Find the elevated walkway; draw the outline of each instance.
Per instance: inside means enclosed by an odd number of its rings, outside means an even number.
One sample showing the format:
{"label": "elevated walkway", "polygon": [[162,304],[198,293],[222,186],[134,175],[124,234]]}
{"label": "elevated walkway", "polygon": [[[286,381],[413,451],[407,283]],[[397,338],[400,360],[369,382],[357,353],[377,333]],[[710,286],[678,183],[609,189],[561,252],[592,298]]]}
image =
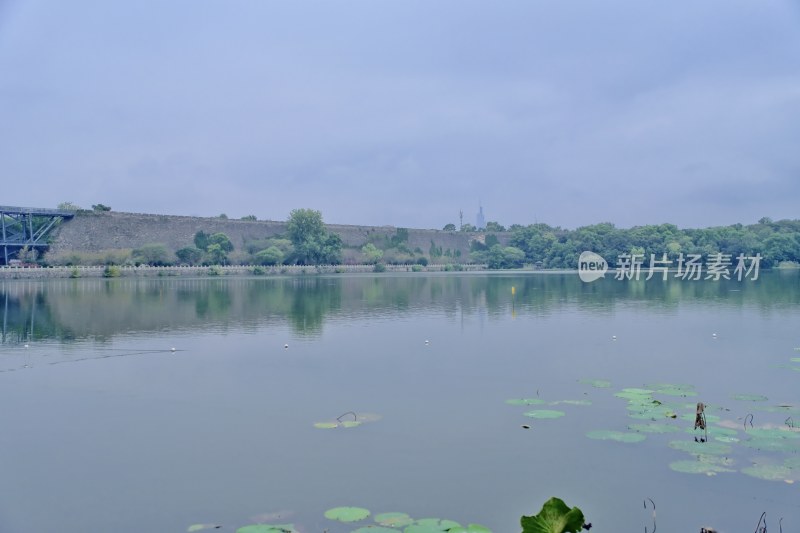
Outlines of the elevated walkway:
{"label": "elevated walkway", "polygon": [[31,251],[49,246],[45,236],[62,220],[69,219],[75,216],[75,212],[69,210],[23,207],[0,206],[0,262],[5,265],[18,256],[20,251],[25,248]]}

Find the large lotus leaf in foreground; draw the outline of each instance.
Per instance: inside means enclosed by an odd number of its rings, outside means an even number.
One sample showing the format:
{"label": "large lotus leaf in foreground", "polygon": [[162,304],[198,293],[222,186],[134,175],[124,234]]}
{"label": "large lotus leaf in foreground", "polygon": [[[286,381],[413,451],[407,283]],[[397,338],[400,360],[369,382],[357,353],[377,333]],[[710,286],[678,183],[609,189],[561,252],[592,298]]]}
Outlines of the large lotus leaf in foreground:
{"label": "large lotus leaf in foreground", "polygon": [[563,500],[553,497],[548,500],[543,506],[540,512],[534,516],[522,516],[521,523],[524,533],[577,533],[581,531],[584,523],[584,516],[581,510],[576,507],[571,508],[566,505]]}

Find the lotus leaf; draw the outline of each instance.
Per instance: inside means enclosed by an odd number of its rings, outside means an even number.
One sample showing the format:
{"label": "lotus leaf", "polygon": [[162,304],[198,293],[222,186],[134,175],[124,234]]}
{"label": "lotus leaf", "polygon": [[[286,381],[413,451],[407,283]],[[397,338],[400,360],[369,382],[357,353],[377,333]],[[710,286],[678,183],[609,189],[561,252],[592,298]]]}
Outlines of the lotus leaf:
{"label": "lotus leaf", "polygon": [[354,522],[362,520],[369,517],[370,513],[367,509],[356,507],[337,507],[325,511],[324,516],[329,519],[344,522]]}
{"label": "lotus leaf", "polygon": [[383,513],[375,515],[374,518],[375,522],[382,526],[401,527],[412,524],[414,521],[408,514],[399,512],[390,512],[388,513]]}
{"label": "lotus leaf", "polygon": [[565,504],[563,500],[556,498],[550,498],[543,506],[539,513],[534,516],[522,516],[521,523],[524,533],[577,533],[582,530],[584,522],[584,516],[581,510],[577,507],[570,508]]}
{"label": "lotus leaf", "polygon": [[599,440],[612,440],[620,442],[631,443],[641,442],[646,439],[646,436],[640,433],[623,432],[610,430],[597,430],[593,431],[590,431],[586,434],[588,438]]}
{"label": "lotus leaf", "polygon": [[564,412],[556,410],[550,410],[542,409],[540,410],[534,410],[524,413],[524,416],[539,419],[550,419],[559,418],[565,416]]}

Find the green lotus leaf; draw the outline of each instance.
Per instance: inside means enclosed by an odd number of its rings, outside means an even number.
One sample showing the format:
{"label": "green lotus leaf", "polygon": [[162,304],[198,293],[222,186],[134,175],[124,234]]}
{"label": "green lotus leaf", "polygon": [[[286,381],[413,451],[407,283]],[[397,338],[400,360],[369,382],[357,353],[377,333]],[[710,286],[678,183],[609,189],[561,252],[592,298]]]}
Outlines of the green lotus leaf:
{"label": "green lotus leaf", "polygon": [[547,402],[538,398],[521,398],[519,399],[512,399],[506,400],[505,404],[514,405],[542,405]]}
{"label": "green lotus leaf", "polygon": [[540,409],[542,410],[534,410],[524,413],[524,416],[532,418],[541,419],[552,419],[559,418],[565,416],[564,411]]}
{"label": "green lotus leaf", "polygon": [[461,526],[449,529],[447,533],[493,533],[490,529],[484,526],[477,524],[470,524],[466,527]]}
{"label": "green lotus leaf", "polygon": [[646,439],[646,436],[640,433],[623,432],[611,430],[594,430],[586,433],[586,436],[592,439],[599,440],[612,440],[620,442],[631,443],[641,442]]}
{"label": "green lotus leaf", "polygon": [[[721,421],[721,418],[718,416],[705,413],[705,419],[708,424],[715,424]],[[692,413],[687,413],[680,416],[680,419],[692,422],[694,422],[696,418],[696,412],[690,412]]]}
{"label": "green lotus leaf", "polygon": [[550,402],[549,406],[550,405],[555,405],[562,404],[573,405],[588,406],[593,404],[590,400],[562,400],[560,401]]}
{"label": "green lotus leaf", "polygon": [[595,380],[587,379],[583,379],[579,382],[591,385],[592,387],[599,388],[607,388],[611,387],[612,383],[610,381],[597,379]]}
{"label": "green lotus leaf", "polygon": [[800,439],[800,432],[795,431],[787,427],[776,427],[766,428],[758,427],[749,429],[746,431],[749,436],[754,438],[775,439],[790,439],[788,440]]}
{"label": "green lotus leaf", "polygon": [[753,477],[773,481],[780,481],[793,480],[794,473],[792,469],[782,465],[753,465],[753,466],[742,468],[741,472]]}
{"label": "green lotus leaf", "polygon": [[741,444],[749,448],[761,451],[793,453],[800,452],[800,442],[792,439],[768,438],[755,438],[740,442]]}
{"label": "green lotus leaf", "polygon": [[455,521],[435,518],[424,518],[418,520],[412,525],[404,529],[405,533],[427,533],[427,531],[433,531],[439,533],[444,531],[448,531],[453,528],[461,527],[459,523]]}
{"label": "green lotus leaf", "polygon": [[399,533],[399,530],[387,527],[381,526],[370,525],[370,526],[361,527],[351,532],[352,533]]}
{"label": "green lotus leaf", "polygon": [[654,384],[650,384],[646,385],[647,389],[651,389],[656,392],[660,392],[666,389],[673,390],[692,391],[695,389],[694,385],[688,384],[659,383]]}
{"label": "green lotus leaf", "polygon": [[725,436],[730,437],[738,435],[737,431],[733,429],[715,425],[708,425],[705,430],[700,429],[696,429],[692,427],[687,427],[685,431],[693,434],[698,435],[705,432],[712,437]]}
{"label": "green lotus leaf", "polygon": [[698,455],[728,455],[731,451],[731,447],[723,443],[715,442],[704,442],[706,443],[684,440],[670,441],[669,446],[674,449]]}
{"label": "green lotus leaf", "polygon": [[255,524],[251,525],[247,525],[237,529],[235,533],[297,533],[292,524]]}
{"label": "green lotus leaf", "polygon": [[325,511],[324,516],[329,519],[344,522],[354,522],[362,520],[370,516],[370,511],[366,509],[358,507],[337,507]]}
{"label": "green lotus leaf", "polygon": [[314,424],[315,429],[316,428],[323,429],[331,429],[336,428],[340,425],[336,422],[318,422]]}
{"label": "green lotus leaf", "polygon": [[699,474],[714,475],[720,472],[736,472],[734,470],[710,463],[702,461],[681,460],[670,463],[669,468],[675,471],[685,473]]}
{"label": "green lotus leaf", "polygon": [[641,400],[645,398],[652,399],[651,396],[654,391],[648,389],[626,388],[619,392],[614,394],[615,397],[632,400]]}
{"label": "green lotus leaf", "polygon": [[800,363],[800,357],[794,357],[790,359],[791,362]]}
{"label": "green lotus leaf", "polygon": [[374,516],[374,521],[382,526],[403,527],[412,524],[414,521],[408,514],[399,512],[390,512],[386,513],[381,513]]}
{"label": "green lotus leaf", "polygon": [[346,428],[350,428],[359,426],[363,423],[360,421],[344,421],[341,423],[341,427]]}
{"label": "green lotus leaf", "polygon": [[741,401],[749,401],[753,402],[766,401],[769,399],[766,396],[754,394],[738,394],[733,396],[733,399]]}
{"label": "green lotus leaf", "polygon": [[652,433],[661,434],[681,431],[678,427],[668,424],[652,423],[650,424],[631,424],[627,427],[631,430],[644,433]]}
{"label": "green lotus leaf", "polygon": [[789,458],[784,461],[784,466],[791,469],[796,469],[800,470],[800,457],[792,457],[794,458]]}
{"label": "green lotus leaf", "polygon": [[581,510],[577,507],[570,508],[565,504],[563,500],[556,498],[550,498],[543,506],[539,513],[534,516],[522,516],[521,523],[524,533],[577,533],[581,531],[584,523],[584,516]]}

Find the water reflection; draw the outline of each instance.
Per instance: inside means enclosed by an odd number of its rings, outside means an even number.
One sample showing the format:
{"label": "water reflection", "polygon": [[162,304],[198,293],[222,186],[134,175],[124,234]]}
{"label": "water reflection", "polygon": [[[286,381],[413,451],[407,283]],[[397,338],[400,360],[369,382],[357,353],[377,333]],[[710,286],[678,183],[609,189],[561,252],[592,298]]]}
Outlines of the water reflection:
{"label": "water reflection", "polygon": [[8,344],[51,339],[62,341],[86,338],[102,340],[121,333],[208,328],[258,328],[273,323],[287,323],[297,335],[319,336],[326,320],[345,320],[366,316],[375,317],[435,310],[450,316],[486,316],[549,315],[573,304],[598,312],[611,312],[619,305],[637,305],[666,312],[676,312],[680,306],[694,304],[751,307],[769,313],[800,304],[800,273],[796,271],[764,273],[757,282],[660,280],[618,281],[610,277],[587,285],[574,274],[471,273],[467,274],[320,276],[273,278],[182,279],[94,279],[31,281],[6,281],[0,284],[0,298],[3,306],[2,342]]}

